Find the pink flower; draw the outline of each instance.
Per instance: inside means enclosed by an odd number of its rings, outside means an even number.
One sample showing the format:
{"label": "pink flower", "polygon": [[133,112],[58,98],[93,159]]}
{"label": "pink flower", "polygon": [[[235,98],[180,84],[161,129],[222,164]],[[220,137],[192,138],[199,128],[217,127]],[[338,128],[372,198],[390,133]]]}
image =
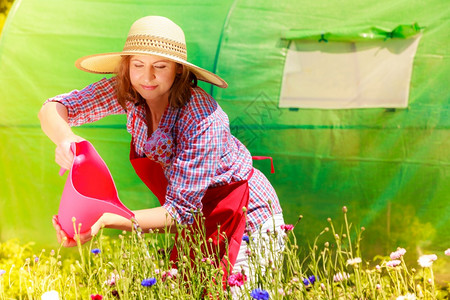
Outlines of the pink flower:
{"label": "pink flower", "polygon": [[333,277],[334,282],[339,282],[349,279],[350,275],[349,274],[344,272],[345,273],[338,272],[340,273],[335,274]]}
{"label": "pink flower", "polygon": [[162,272],[162,280],[163,282],[167,280],[168,279],[175,278],[177,274],[178,270],[174,268],[169,271],[166,271]]}
{"label": "pink flower", "polygon": [[433,261],[437,260],[437,256],[434,254],[430,254],[432,255],[423,255],[419,257],[418,262],[420,266],[424,268],[427,267],[431,267],[433,263]]}
{"label": "pink flower", "polygon": [[284,224],[280,226],[282,230],[287,231],[292,231],[294,229],[294,225],[290,224]]}
{"label": "pink flower", "polygon": [[395,267],[401,264],[401,261],[399,260],[390,260],[392,261],[388,261],[386,264],[387,267]]}
{"label": "pink flower", "polygon": [[391,259],[394,260],[400,259],[406,252],[407,251],[403,248],[397,248],[397,250],[396,251],[391,253],[390,256]]}
{"label": "pink flower", "polygon": [[450,248],[446,249],[448,250],[445,250],[445,253],[444,251],[445,255],[450,256]]}
{"label": "pink flower", "polygon": [[299,282],[299,278],[295,277],[294,276],[291,280],[291,282],[295,283],[298,282]]}
{"label": "pink flower", "polygon": [[244,285],[244,284],[247,280],[247,276],[241,273],[233,273],[235,274],[230,275],[228,279],[228,284],[231,286],[236,286],[240,287],[240,286]]}

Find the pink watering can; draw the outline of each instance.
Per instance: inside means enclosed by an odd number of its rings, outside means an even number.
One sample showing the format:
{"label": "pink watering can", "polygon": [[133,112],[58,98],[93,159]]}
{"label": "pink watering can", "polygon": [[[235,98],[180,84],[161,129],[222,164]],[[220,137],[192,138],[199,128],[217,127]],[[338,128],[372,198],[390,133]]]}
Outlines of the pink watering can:
{"label": "pink watering can", "polygon": [[[87,232],[103,213],[113,213],[130,219],[135,215],[119,200],[118,193],[110,172],[103,160],[90,142],[86,141],[71,144],[71,149],[74,154],[74,160],[63,191],[58,213],[58,221],[68,236],[73,237],[75,233],[72,218],[76,218],[75,224],[78,232],[78,227],[81,222],[81,227],[79,233]],[[65,173],[66,169],[61,169],[60,176]]]}

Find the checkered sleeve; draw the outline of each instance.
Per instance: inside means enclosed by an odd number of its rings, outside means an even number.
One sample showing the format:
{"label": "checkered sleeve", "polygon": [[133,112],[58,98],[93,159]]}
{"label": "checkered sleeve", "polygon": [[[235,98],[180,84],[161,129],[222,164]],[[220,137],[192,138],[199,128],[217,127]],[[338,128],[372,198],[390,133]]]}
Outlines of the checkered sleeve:
{"label": "checkered sleeve", "polygon": [[115,89],[115,77],[108,79],[105,78],[88,86],[81,90],[74,90],[68,93],[59,95],[49,99],[44,104],[51,102],[58,102],[62,104],[67,108],[68,112],[69,126],[79,126],[86,123],[94,122],[106,116],[114,114],[122,114],[126,112],[120,105],[117,100]]}
{"label": "checkered sleeve", "polygon": [[192,105],[188,110],[184,112],[179,121],[183,125],[179,132],[182,132],[178,138],[176,153],[169,175],[169,184],[167,189],[166,200],[164,206],[172,216],[178,223],[187,224],[192,224],[194,220],[193,212],[202,209],[202,199],[207,189],[210,185],[217,169],[221,155],[220,154],[223,147],[223,137],[226,133],[221,123],[215,114],[214,102],[209,102],[203,98],[199,103]]}

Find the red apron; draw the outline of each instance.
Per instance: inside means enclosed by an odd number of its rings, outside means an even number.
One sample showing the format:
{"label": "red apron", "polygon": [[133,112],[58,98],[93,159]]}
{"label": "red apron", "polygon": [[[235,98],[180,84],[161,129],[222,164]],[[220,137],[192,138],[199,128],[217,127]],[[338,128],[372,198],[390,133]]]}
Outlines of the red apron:
{"label": "red apron", "polygon": [[[239,250],[245,228],[246,222],[245,214],[241,208],[248,206],[249,194],[248,180],[253,175],[253,169],[247,180],[232,183],[222,186],[214,187],[207,190],[202,200],[203,207],[202,212],[205,219],[204,224],[206,231],[206,240],[212,239],[215,249],[219,248],[220,264],[224,271],[224,281],[227,278],[228,270],[231,271],[236,260]],[[153,161],[146,157],[142,158],[137,157],[132,144],[130,154],[130,161],[137,174],[140,178],[155,195],[158,199],[162,206],[165,201],[166,190],[168,183],[160,164]],[[178,254],[176,247],[171,252],[171,260],[176,262]],[[228,250],[224,241],[222,233],[225,233],[228,244]],[[228,260],[223,259],[228,251]],[[219,223],[221,236],[219,235],[218,228]]]}

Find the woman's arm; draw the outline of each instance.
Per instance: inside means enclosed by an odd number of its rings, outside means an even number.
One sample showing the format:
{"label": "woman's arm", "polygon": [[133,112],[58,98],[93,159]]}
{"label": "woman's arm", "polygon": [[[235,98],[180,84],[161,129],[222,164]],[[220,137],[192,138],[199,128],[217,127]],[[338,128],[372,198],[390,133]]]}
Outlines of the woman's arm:
{"label": "woman's arm", "polygon": [[[137,222],[142,229],[144,233],[148,233],[150,229],[154,230],[158,229],[160,233],[167,229],[170,232],[175,233],[176,231],[175,221],[164,207],[157,207],[153,208],[133,211]],[[122,230],[131,231],[132,227],[131,221],[124,217],[114,214],[109,213],[105,213],[91,228],[91,234],[95,236],[102,226],[105,226],[106,228],[110,228]]]}
{"label": "woman's arm", "polygon": [[108,79],[103,79],[90,85],[79,91],[75,89],[69,93],[56,96],[47,100],[39,112],[39,117],[43,131],[56,145],[56,162],[63,168],[70,169],[73,158],[72,152],[70,150],[70,143],[77,142],[84,140],[84,139],[74,134],[70,127],[82,125],[86,123],[90,123],[112,114],[122,114],[126,112],[120,105],[117,100],[115,89],[115,77]]}
{"label": "woman's arm", "polygon": [[73,155],[70,149],[71,142],[79,142],[85,139],[74,134],[71,129],[68,123],[68,113],[66,107],[62,104],[58,102],[49,102],[43,105],[38,115],[41,123],[41,127],[44,132],[56,145],[55,156],[55,160],[57,164],[66,169],[70,169],[73,161]]}
{"label": "woman's arm", "polygon": [[[82,245],[92,239],[92,237],[96,235],[102,227],[130,231],[132,230],[132,222],[127,218],[111,213],[104,213],[99,219],[91,228],[92,229],[73,238],[69,237],[60,226],[57,216],[53,216],[52,222],[56,232],[57,241],[65,247],[73,247],[77,245],[78,238]],[[143,231],[143,233],[148,233],[150,229],[154,230],[158,229],[160,233],[166,232],[176,233],[177,231],[174,220],[164,207],[155,207],[157,208],[146,209],[134,211],[136,220]]]}

